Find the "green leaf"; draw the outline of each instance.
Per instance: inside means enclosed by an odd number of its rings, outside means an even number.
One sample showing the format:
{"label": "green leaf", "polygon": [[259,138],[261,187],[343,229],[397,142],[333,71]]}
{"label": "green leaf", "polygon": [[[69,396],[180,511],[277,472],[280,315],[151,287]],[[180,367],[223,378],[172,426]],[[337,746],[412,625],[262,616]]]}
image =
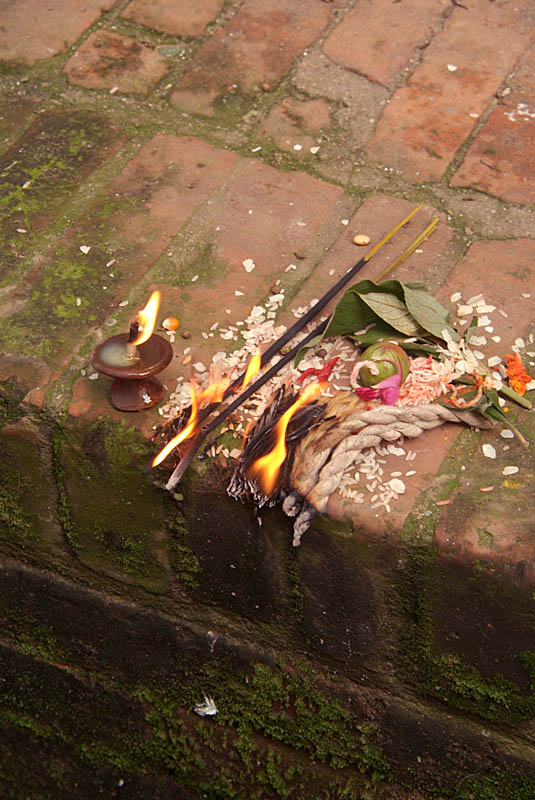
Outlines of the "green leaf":
{"label": "green leaf", "polygon": [[363,301],[371,308],[378,317],[392,327],[408,336],[417,336],[421,334],[421,329],[410,312],[408,311],[404,302],[395,294],[388,292],[370,292],[362,296]]}
{"label": "green leaf", "polygon": [[412,341],[408,342],[405,336],[384,323],[379,322],[364,333],[360,334],[350,334],[348,337],[363,348],[367,347],[379,341],[396,341],[407,353],[428,354],[438,356],[437,348],[431,344],[427,344],[421,341]]}
{"label": "green leaf", "polygon": [[309,341],[309,343],[299,350],[294,360],[294,368],[296,368],[306,353],[308,349],[312,348],[321,342],[325,335],[325,332],[315,337]]}
{"label": "green leaf", "polygon": [[376,320],[375,314],[362,299],[356,290],[359,284],[347,290],[338,303],[325,332],[325,336],[346,335],[362,329],[366,327],[372,322]]}
{"label": "green leaf", "polygon": [[405,302],[408,310],[420,326],[426,331],[436,337],[444,340],[443,332],[446,328],[453,340],[458,340],[459,336],[447,322],[448,312],[427,290],[420,288],[414,288],[406,284],[404,285]]}

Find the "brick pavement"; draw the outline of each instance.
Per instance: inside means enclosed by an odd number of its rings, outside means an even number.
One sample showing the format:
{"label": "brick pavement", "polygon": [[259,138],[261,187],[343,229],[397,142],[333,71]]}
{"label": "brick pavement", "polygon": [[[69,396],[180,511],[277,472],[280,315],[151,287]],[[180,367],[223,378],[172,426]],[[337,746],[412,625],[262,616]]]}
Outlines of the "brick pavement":
{"label": "brick pavement", "polygon": [[[464,215],[449,212],[448,198],[462,190],[477,208],[484,193],[524,206],[524,219],[532,220],[535,112],[533,89],[533,3],[427,1],[409,10],[401,3],[300,2],[247,0],[226,6],[217,1],[189,5],[175,2],[87,3],[74,6],[58,40],[58,7],[53,2],[35,19],[35,3],[25,0],[6,11],[0,33],[0,55],[4,60],[2,120],[4,134],[3,178],[9,199],[3,219],[4,242],[2,299],[4,375],[20,373],[29,402],[63,404],[78,416],[107,409],[105,381],[74,380],[95,337],[125,326],[129,317],[122,300],[135,307],[153,285],[163,289],[165,310],[176,312],[191,333],[194,358],[207,360],[219,342],[200,338],[225,308],[240,319],[278,277],[297,303],[320,292],[333,268],[342,272],[359,254],[350,241],[355,230],[366,230],[374,241],[417,197],[420,182],[441,193],[441,203],[429,208],[426,219],[438,210],[442,221],[433,238],[398,270],[397,278],[422,278],[431,289],[475,291],[482,281],[491,299],[513,314],[519,289],[530,290],[533,228],[513,231],[507,242],[492,240],[492,221],[480,242],[466,201]],[[418,445],[426,465],[389,520],[354,509],[332,510],[379,534],[384,527],[401,531],[419,493],[431,487],[453,438],[434,434],[433,457],[425,458],[426,443]],[[34,387],[21,365],[28,358],[37,358],[48,384]],[[400,238],[366,269],[372,278],[403,244]],[[504,325],[504,342],[528,327],[527,306],[520,322]],[[356,166],[366,174],[366,203],[358,191],[358,177],[343,191]],[[241,262],[252,257],[256,270],[248,276]],[[173,381],[178,367],[174,361],[164,376]],[[297,274],[283,271],[297,260]],[[199,283],[187,285],[198,272]]]}
{"label": "brick pavement", "polygon": [[[33,519],[39,540],[9,539],[1,553],[75,576],[81,564],[88,584],[98,572],[107,591],[138,583],[151,604],[159,592],[191,601],[171,569],[182,545],[173,550],[160,525],[159,490],[140,471],[143,450],[135,433],[148,437],[160,417],[157,409],[129,416],[110,407],[108,378],[95,376],[89,362],[92,348],[107,335],[127,330],[132,314],[156,287],[163,293],[161,316],[177,315],[182,323],[173,343],[174,358],[162,374],[168,392],[232,342],[220,338],[218,327],[240,320],[282,286],[286,299],[276,322],[293,322],[292,309],[307,304],[367,251],[352,242],[356,233],[368,234],[372,244],[421,201],[425,207],[366,267],[361,277],[377,278],[435,215],[440,219],[436,232],[392,274],[400,280],[421,279],[455,314],[454,292],[466,299],[481,292],[496,309],[486,327],[488,354],[504,355],[520,335],[529,343],[535,309],[535,89],[535,2],[496,0],[230,0],[69,0],[67,14],[64,0],[0,0],[0,234],[0,396],[7,399],[2,464],[14,493],[0,511],[14,521],[16,538]],[[474,433],[449,424],[411,443],[415,462],[386,456],[384,474],[401,471],[407,488],[388,513],[334,494],[321,524],[343,536],[332,546],[343,553],[343,539],[438,553],[441,561],[480,576],[501,574],[529,599],[535,583],[531,486],[535,470],[534,452],[492,431]],[[318,652],[336,660],[339,640],[349,663],[360,664],[360,641],[368,654],[380,624],[355,633],[352,609],[370,598],[348,579],[325,607],[320,588],[277,606],[292,580],[251,546],[229,538],[222,568],[208,536],[198,552],[214,568],[203,594],[236,614],[270,621],[256,585],[276,574],[276,616],[302,603],[311,641]],[[320,584],[323,540],[315,531],[296,557],[303,575]],[[109,422],[115,438],[127,437],[135,454],[112,454],[102,432]],[[248,599],[237,598],[228,575],[237,562]],[[533,443],[535,426],[528,413],[510,413]],[[100,482],[98,501],[87,503],[87,477]],[[122,516],[138,532],[133,542],[120,532]],[[383,565],[362,572],[384,584]],[[130,565],[144,562],[151,571],[138,579]],[[496,446],[497,459],[484,458],[482,443]],[[76,544],[71,541],[76,525],[85,532]],[[85,523],[93,513],[98,520],[94,530]],[[226,478],[221,456],[214,464]],[[127,473],[130,493],[119,482]],[[512,464],[519,473],[502,474]]]}

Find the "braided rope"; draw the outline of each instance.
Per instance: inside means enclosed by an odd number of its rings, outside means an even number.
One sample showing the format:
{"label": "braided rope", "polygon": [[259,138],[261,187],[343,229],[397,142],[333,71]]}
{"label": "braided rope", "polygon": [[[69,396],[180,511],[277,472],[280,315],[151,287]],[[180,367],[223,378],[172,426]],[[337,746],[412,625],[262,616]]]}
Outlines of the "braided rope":
{"label": "braided rope", "polygon": [[[289,515],[297,517],[294,524],[294,546],[299,545],[302,534],[307,530],[314,515],[324,510],[330,496],[338,487],[347,468],[361,459],[363,449],[378,445],[382,441],[392,442],[404,438],[416,438],[424,432],[448,422],[463,422],[474,427],[485,428],[493,424],[475,413],[454,410],[435,404],[417,407],[380,406],[368,411],[359,410],[347,416],[336,429],[329,428],[324,437],[319,437],[316,429],[313,442],[307,437],[302,441],[296,454],[291,480],[294,491],[288,497],[283,506]],[[298,499],[300,495],[301,507],[298,511]]]}

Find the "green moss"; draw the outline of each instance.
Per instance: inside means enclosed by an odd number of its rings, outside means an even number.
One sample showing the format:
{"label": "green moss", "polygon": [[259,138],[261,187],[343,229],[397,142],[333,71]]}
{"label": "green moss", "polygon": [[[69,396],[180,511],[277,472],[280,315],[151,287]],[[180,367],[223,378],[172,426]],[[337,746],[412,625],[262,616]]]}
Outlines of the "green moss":
{"label": "green moss", "polygon": [[[177,243],[172,244],[156,263],[155,270],[155,277],[160,281],[164,281],[172,286],[191,287],[191,280],[195,275],[199,275],[199,280],[202,285],[209,286],[222,280],[228,271],[228,265],[217,253],[216,245],[212,242],[204,240],[200,241],[193,236],[188,236],[183,233],[178,236]],[[184,294],[183,298],[186,302],[189,298]]]}
{"label": "green moss", "polygon": [[15,470],[4,469],[2,474],[0,488],[0,528],[8,539],[21,543],[36,538],[36,530],[31,516],[25,508],[25,499],[31,490],[24,478]]}
{"label": "green moss", "polygon": [[407,558],[403,572],[398,580],[398,589],[403,603],[405,614],[398,654],[399,661],[410,681],[422,695],[439,700],[451,706],[477,715],[484,719],[512,724],[535,715],[535,658],[529,653],[522,653],[522,659],[531,680],[531,691],[527,694],[522,694],[516,685],[499,674],[486,680],[476,668],[463,662],[455,655],[438,652],[434,646],[433,600],[438,593],[438,584],[446,579],[433,555],[427,548],[413,549]]}
{"label": "green moss", "polygon": [[52,435],[52,467],[57,493],[57,511],[58,517],[64,536],[71,547],[75,548],[79,546],[77,531],[73,522],[69,503],[65,487],[64,476],[65,474],[60,455],[63,436],[60,429],[56,428]]}
{"label": "green moss", "polygon": [[195,589],[199,587],[199,581],[198,577],[201,569],[198,559],[191,548],[188,544],[189,534],[185,524],[185,518],[180,513],[175,520],[169,524],[169,528],[172,534],[172,537],[169,543],[169,548],[171,556],[171,561],[173,568],[186,588]]}
{"label": "green moss", "polygon": [[491,774],[482,776],[469,775],[458,785],[453,796],[455,800],[531,800],[535,795],[535,780],[515,773],[510,770],[506,772],[502,770],[493,770]]}
{"label": "green moss", "polygon": [[77,557],[91,567],[118,569],[150,585],[153,591],[161,590],[168,583],[163,567],[167,522],[172,510],[172,501],[150,484],[141,469],[150,454],[150,447],[138,430],[123,423],[118,425],[104,418],[91,423],[79,422],[58,436],[55,447],[56,471],[64,490],[60,494],[63,515],[62,524],[72,539],[76,531]]}
{"label": "green moss", "polygon": [[[165,685],[139,686],[133,692],[144,704],[147,721],[153,727],[152,746],[166,763],[189,752],[199,766],[229,764],[227,779],[233,792],[232,797],[262,798],[267,796],[294,797],[298,786],[307,787],[304,796],[325,797],[345,797],[344,788],[348,782],[347,769],[363,775],[372,788],[390,776],[390,769],[380,750],[377,731],[373,725],[361,724],[357,716],[344,706],[333,693],[317,686],[317,676],[309,666],[295,662],[283,668],[257,663],[245,669],[234,662],[220,658],[200,664],[182,665],[180,678]],[[191,708],[202,699],[204,693],[212,696],[218,708],[216,717],[204,720],[186,731],[178,721],[177,709]],[[317,785],[316,763],[328,767],[333,789],[332,795],[324,794],[325,774]]]}

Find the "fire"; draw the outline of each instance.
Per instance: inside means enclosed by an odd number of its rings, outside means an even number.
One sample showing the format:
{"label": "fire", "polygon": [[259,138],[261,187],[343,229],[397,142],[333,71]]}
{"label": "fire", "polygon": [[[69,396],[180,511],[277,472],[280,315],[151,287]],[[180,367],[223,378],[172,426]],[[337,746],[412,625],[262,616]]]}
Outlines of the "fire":
{"label": "fire", "polygon": [[279,470],[287,455],[285,440],[287,428],[291,418],[299,408],[308,403],[321,393],[321,384],[316,382],[307,386],[288,410],[281,417],[276,427],[277,442],[271,452],[255,461],[251,469],[259,478],[262,488],[266,495],[270,495],[276,484]]}
{"label": "fire", "polygon": [[260,369],[261,363],[261,355],[258,351],[251,359],[248,365],[241,388],[242,392],[251,381],[258,373]]}
{"label": "fire", "polygon": [[199,407],[203,404],[208,404],[214,402],[218,403],[222,401],[226,390],[229,384],[229,379],[226,379],[210,384],[204,390],[199,391],[194,381],[191,381],[191,411],[190,416],[186,425],[174,438],[169,441],[155,457],[152,462],[152,467],[158,466],[181,443],[192,436],[196,433]]}
{"label": "fire", "polygon": [[137,318],[139,323],[140,329],[139,335],[132,344],[136,346],[140,345],[147,341],[153,333],[159,308],[161,296],[160,291],[156,290],[152,294],[146,305],[142,310],[138,312]]}

